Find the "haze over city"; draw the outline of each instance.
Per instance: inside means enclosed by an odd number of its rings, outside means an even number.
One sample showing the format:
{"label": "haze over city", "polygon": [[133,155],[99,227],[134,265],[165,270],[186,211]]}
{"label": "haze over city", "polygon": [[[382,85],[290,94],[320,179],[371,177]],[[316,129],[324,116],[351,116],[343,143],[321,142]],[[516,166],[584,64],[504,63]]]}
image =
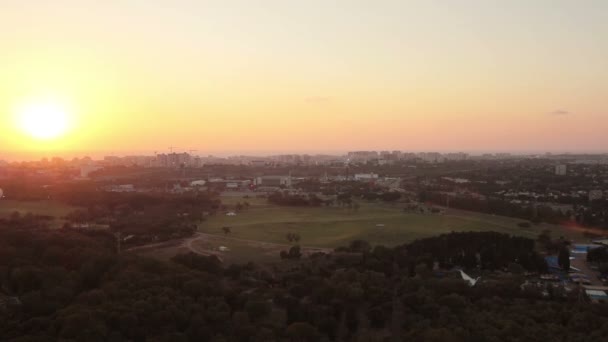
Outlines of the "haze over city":
{"label": "haze over city", "polygon": [[52,155],[153,153],[174,146],[207,154],[304,153],[330,153],[364,149],[421,151],[506,152],[607,152],[608,108],[604,97],[608,88],[608,44],[598,43],[608,41],[608,2],[602,1],[335,1],[177,1],[154,3],[143,1],[7,1],[3,1],[0,13],[0,126],[0,159],[31,159]]}

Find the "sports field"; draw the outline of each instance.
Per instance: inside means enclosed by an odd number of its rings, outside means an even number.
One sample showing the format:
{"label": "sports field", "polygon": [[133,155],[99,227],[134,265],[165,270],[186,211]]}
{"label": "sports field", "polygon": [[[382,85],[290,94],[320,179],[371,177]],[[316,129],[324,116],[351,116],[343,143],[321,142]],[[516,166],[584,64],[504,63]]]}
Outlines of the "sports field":
{"label": "sports field", "polygon": [[[495,231],[534,238],[545,228],[561,230],[554,235],[564,235],[560,227],[544,225],[522,228],[517,225],[523,220],[452,210],[448,210],[442,214],[424,214],[403,212],[400,205],[360,202],[361,208],[356,212],[340,207],[289,207],[270,205],[262,199],[246,199],[252,206],[234,216],[221,215],[210,217],[200,225],[199,231],[209,234],[223,235],[222,227],[231,227],[230,237],[234,238],[286,244],[286,233],[298,233],[301,238],[300,244],[304,246],[325,247],[335,247],[345,245],[356,239],[363,239],[375,244],[390,246],[401,244],[420,238],[455,231]],[[236,203],[235,199],[223,200],[227,204]]]}
{"label": "sports field", "polygon": [[0,200],[0,218],[6,218],[16,211],[23,215],[29,213],[36,215],[45,215],[55,217],[54,226],[60,226],[63,222],[63,218],[70,212],[76,209],[76,207],[71,206],[54,201],[26,201],[4,200]]}

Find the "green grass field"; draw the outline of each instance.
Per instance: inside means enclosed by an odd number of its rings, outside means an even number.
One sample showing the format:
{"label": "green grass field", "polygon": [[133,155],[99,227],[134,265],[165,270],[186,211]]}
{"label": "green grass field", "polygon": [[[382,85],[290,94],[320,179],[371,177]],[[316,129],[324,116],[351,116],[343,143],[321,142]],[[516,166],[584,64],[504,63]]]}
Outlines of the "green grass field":
{"label": "green grass field", "polygon": [[0,200],[0,218],[4,218],[9,217],[12,213],[16,211],[22,214],[31,213],[37,215],[46,215],[55,217],[54,225],[61,225],[63,222],[62,218],[66,216],[70,212],[78,208],[53,201],[26,201],[4,200]]}
{"label": "green grass field", "polygon": [[[235,216],[220,215],[211,217],[200,225],[200,232],[222,235],[222,227],[231,227],[231,237],[252,240],[277,243],[288,243],[285,237],[287,233],[292,232],[301,235],[301,245],[320,247],[335,247],[347,244],[354,239],[364,239],[372,243],[390,246],[402,244],[416,239],[454,231],[495,231],[534,238],[545,228],[561,230],[554,235],[563,235],[563,228],[555,226],[541,225],[523,229],[516,225],[523,220],[460,211],[450,210],[443,214],[428,214],[404,213],[399,205],[390,205],[379,203],[362,203],[359,211],[355,213],[346,209],[331,207],[282,207],[271,205],[260,199],[250,200],[251,207]],[[230,202],[237,202],[233,198]]]}

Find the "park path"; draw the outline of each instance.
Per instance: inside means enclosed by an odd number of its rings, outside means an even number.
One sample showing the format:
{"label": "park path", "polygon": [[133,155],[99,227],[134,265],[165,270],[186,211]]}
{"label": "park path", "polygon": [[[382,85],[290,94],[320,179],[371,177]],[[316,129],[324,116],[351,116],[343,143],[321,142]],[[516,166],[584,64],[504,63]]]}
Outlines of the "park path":
{"label": "park path", "polygon": [[[243,242],[250,246],[264,248],[290,248],[294,245],[282,243],[268,242],[253,240],[235,238],[227,236],[223,236],[214,234],[200,233],[201,232],[194,234],[200,237],[193,239],[195,240],[203,238],[211,239],[226,240],[230,241]],[[300,248],[310,251],[313,251],[327,253],[334,251],[332,248],[314,247],[308,246],[300,246]]]}
{"label": "park path", "polygon": [[[129,252],[145,252],[153,250],[176,247],[186,249],[195,254],[206,256],[216,256],[222,262],[224,262],[223,253],[214,248],[206,248],[201,244],[197,244],[197,242],[205,241],[209,242],[212,241],[220,247],[222,241],[230,241],[243,243],[255,248],[259,248],[268,252],[273,251],[287,250],[294,245],[259,241],[255,240],[243,239],[211,234],[197,232],[191,237],[183,239],[179,239],[163,242],[133,247],[124,251]],[[318,252],[326,253],[330,253],[334,250],[329,248],[301,246],[301,250],[302,254],[307,255]]]}

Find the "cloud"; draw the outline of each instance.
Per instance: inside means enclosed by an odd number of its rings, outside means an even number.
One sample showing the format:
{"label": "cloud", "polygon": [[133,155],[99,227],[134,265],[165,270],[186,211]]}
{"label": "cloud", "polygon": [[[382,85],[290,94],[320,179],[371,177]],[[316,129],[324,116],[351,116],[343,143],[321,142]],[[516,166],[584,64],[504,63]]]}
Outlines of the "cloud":
{"label": "cloud", "polygon": [[566,110],[560,109],[558,109],[548,113],[548,115],[553,116],[564,116],[574,114]]}
{"label": "cloud", "polygon": [[325,96],[313,96],[305,98],[305,102],[310,103],[325,103],[330,101],[331,99],[331,97]]}

